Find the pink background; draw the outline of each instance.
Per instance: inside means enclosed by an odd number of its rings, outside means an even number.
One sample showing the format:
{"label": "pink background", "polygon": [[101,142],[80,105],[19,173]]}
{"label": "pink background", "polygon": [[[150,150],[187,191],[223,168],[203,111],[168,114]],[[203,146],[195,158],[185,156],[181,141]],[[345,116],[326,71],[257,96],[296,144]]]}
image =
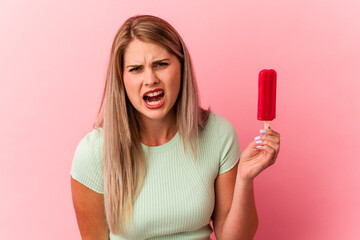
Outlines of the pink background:
{"label": "pink background", "polygon": [[227,118],[236,127],[243,150],[264,125],[256,119],[257,103],[257,75],[262,68],[275,68],[278,73],[277,117],[270,125],[282,134],[282,144],[277,163],[256,178],[256,201],[260,219],[260,225],[255,239],[298,240],[317,240],[360,239],[360,164],[359,160],[360,84],[359,72],[360,60],[360,0],[268,1],[264,0],[220,1],[199,0],[195,1],[142,1],[138,0],[96,1],[22,1],[0,1],[0,107],[1,111],[0,140],[1,157],[0,176],[0,239],[51,239],[55,240],[80,239],[70,194],[70,168],[75,148],[82,137],[90,131],[100,103],[111,44],[116,31],[127,18],[136,14],[153,14],[168,20],[181,34],[188,46],[194,61],[203,106],[211,106],[213,111]]}

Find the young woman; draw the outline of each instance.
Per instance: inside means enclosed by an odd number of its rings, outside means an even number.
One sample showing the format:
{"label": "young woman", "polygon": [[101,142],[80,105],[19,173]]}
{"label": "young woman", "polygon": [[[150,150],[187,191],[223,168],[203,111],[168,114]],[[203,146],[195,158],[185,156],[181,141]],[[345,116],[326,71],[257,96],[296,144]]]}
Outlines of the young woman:
{"label": "young woman", "polygon": [[262,130],[257,138],[241,153],[235,129],[227,120],[209,110],[202,109],[199,105],[197,86],[189,53],[181,37],[169,23],[157,17],[146,15],[131,17],[121,26],[113,42],[105,87],[98,117],[93,129],[78,144],[74,157],[71,170],[71,183],[73,202],[82,239],[208,239],[212,232],[210,222],[213,221],[214,231],[217,239],[252,239],[255,234],[258,223],[253,190],[253,179],[263,170],[274,163],[279,151],[280,143],[280,134],[273,130]]}

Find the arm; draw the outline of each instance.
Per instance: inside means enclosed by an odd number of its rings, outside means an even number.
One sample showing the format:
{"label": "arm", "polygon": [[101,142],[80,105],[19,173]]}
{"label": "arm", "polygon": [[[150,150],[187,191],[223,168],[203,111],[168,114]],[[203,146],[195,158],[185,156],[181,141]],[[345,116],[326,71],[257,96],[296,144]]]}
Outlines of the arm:
{"label": "arm", "polygon": [[237,172],[238,164],[229,171],[218,176],[215,183],[216,202],[213,217],[213,222],[215,234],[218,240],[227,239],[225,240],[238,239],[253,239],[258,225],[258,219],[255,205],[253,187],[252,181],[248,182],[241,181],[239,177],[237,177]]}
{"label": "arm", "polygon": [[109,240],[109,232],[107,224],[105,215],[104,202],[103,194],[99,194],[83,185],[71,177],[71,183],[72,199],[82,240]]}
{"label": "arm", "polygon": [[[215,234],[218,240],[230,240],[234,239],[241,240],[249,240],[254,238],[258,225],[258,218],[254,199],[253,180],[258,174],[275,162],[280,148],[280,134],[269,128],[267,134],[261,134],[262,143],[251,142],[242,154],[238,164],[231,170],[218,176],[215,185],[216,200],[213,218]],[[258,148],[259,144],[262,147]]]}

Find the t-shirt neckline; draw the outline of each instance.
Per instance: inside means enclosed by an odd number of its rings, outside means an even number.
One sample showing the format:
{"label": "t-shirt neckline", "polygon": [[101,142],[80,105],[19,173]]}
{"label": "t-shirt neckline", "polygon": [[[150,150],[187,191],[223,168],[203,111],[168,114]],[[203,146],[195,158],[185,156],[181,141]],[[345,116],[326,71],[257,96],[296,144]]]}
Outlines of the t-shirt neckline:
{"label": "t-shirt neckline", "polygon": [[174,136],[174,137],[164,144],[157,146],[148,146],[142,143],[141,144],[143,150],[150,153],[161,152],[166,150],[173,146],[173,145],[179,141],[179,132],[177,132]]}

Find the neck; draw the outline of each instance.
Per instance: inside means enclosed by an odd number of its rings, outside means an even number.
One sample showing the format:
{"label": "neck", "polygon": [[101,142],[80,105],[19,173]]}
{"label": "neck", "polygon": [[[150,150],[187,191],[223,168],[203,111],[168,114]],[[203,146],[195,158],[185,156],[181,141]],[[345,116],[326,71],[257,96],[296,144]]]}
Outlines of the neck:
{"label": "neck", "polygon": [[176,122],[176,115],[174,111],[170,112],[165,118],[161,119],[156,119],[140,118],[141,125],[140,136],[140,141],[144,144],[148,146],[157,146],[162,145],[166,143],[172,139],[176,134],[178,130]]}

